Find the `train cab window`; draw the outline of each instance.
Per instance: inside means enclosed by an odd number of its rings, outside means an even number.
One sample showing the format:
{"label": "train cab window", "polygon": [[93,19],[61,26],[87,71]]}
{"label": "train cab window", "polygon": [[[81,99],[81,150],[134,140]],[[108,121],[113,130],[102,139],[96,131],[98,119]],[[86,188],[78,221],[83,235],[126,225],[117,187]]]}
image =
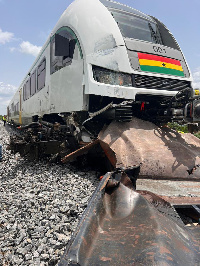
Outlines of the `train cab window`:
{"label": "train cab window", "polygon": [[110,9],[111,12],[114,18],[117,23],[122,34],[125,38],[131,38],[150,42],[155,43],[162,44],[162,40],[160,34],[157,24],[152,21],[146,19],[136,15],[128,13],[118,10],[114,10]]}
{"label": "train cab window", "polygon": [[71,29],[67,27],[62,27],[64,28],[59,29],[56,34],[52,37],[51,42],[51,74],[66,66],[72,65],[71,64],[73,59],[77,58],[78,60],[77,54],[78,50],[80,53],[80,57],[82,57],[82,53],[81,50],[80,45],[75,34]]}
{"label": "train cab window", "polygon": [[165,25],[156,18],[152,16],[152,18],[156,21],[159,31],[160,32],[163,44],[164,45],[180,51],[180,48],[178,44],[173,36],[169,31]]}
{"label": "train cab window", "polygon": [[36,70],[32,73],[31,78],[31,96],[33,96],[36,92]]}
{"label": "train cab window", "polygon": [[44,58],[41,62],[39,66],[38,65],[37,76],[37,89],[38,91],[42,89],[42,88],[46,86],[45,85],[46,69],[46,59]]}

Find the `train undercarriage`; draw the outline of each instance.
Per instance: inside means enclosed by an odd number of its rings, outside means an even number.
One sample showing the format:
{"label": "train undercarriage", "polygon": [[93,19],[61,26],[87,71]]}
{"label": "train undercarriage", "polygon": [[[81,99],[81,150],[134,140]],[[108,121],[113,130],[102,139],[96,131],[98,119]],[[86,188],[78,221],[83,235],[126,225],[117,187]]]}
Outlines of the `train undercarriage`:
{"label": "train undercarriage", "polygon": [[85,111],[68,113],[54,114],[47,114],[42,117],[32,116],[32,124],[16,127],[15,123],[10,122],[15,128],[16,134],[11,137],[10,144],[10,149],[15,153],[19,152],[23,156],[27,156],[32,159],[38,159],[49,156],[61,160],[65,156],[91,143],[97,139],[102,129],[107,126],[113,121],[121,123],[129,123],[134,117],[145,121],[149,121],[158,126],[166,125],[167,122],[176,121],[183,123],[186,119],[187,123],[200,118],[200,102],[198,99],[191,101],[190,88],[186,88],[175,95],[170,97],[147,95],[137,95],[135,101],[100,96],[90,95],[90,103],[89,112]]}

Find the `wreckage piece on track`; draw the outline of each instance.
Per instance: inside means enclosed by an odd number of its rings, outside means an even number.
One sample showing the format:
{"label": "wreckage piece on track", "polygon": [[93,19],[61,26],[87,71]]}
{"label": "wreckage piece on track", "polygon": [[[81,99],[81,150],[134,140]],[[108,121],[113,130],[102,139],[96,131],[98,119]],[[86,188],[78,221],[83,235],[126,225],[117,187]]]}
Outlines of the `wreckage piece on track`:
{"label": "wreckage piece on track", "polygon": [[[140,193],[134,190],[133,183],[125,173],[119,174],[107,173],[102,180],[89,203],[87,208],[60,262],[58,266],[71,265],[149,265],[200,265],[200,245],[199,241],[200,233],[196,230],[189,230],[183,223],[173,207],[167,202],[155,194],[141,191]],[[141,194],[145,194],[144,198]]]}
{"label": "wreckage piece on track", "polygon": [[133,117],[132,121],[128,123],[113,122],[102,130],[99,135],[99,140],[104,143],[106,143],[115,154],[116,158],[116,168],[121,167],[127,168],[128,167],[141,164],[140,177],[144,178],[171,179],[200,180],[200,139],[189,133],[185,134],[181,134],[167,127],[159,127],[150,122]]}

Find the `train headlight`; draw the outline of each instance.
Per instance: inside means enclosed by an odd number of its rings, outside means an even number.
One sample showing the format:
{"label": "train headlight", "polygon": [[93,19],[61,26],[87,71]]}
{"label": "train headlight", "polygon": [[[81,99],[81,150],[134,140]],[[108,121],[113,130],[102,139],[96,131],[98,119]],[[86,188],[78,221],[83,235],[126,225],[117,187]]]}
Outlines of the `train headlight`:
{"label": "train headlight", "polygon": [[108,84],[112,85],[116,85],[130,87],[132,86],[132,77],[130,74],[120,73],[122,72],[117,72],[107,69],[96,66],[94,66],[92,67],[93,71],[93,76],[94,80],[100,83]]}

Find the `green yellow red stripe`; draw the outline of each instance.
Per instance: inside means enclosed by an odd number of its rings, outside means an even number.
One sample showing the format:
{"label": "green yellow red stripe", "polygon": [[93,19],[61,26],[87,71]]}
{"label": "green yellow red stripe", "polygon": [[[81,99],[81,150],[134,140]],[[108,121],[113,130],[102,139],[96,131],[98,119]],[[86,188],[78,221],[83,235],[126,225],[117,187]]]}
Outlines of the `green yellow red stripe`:
{"label": "green yellow red stripe", "polygon": [[183,71],[182,66],[177,65],[169,63],[167,63],[159,61],[151,60],[143,59],[139,59],[140,65],[147,65],[152,66],[163,67],[177,70],[182,71]]}
{"label": "green yellow red stripe", "polygon": [[155,55],[142,53],[138,53],[138,58],[141,59],[145,59],[159,61],[168,63],[175,64],[181,66],[181,64],[179,60],[169,58],[165,57],[163,57]]}
{"label": "green yellow red stripe", "polygon": [[179,60],[163,57],[149,54],[139,53],[138,52],[138,57],[140,65],[141,70],[144,71],[160,73],[165,74],[180,76],[184,76],[184,74],[183,69]]}
{"label": "green yellow red stripe", "polygon": [[170,75],[180,76],[184,77],[184,73],[182,71],[171,69],[158,67],[152,66],[140,66],[142,71],[145,71],[158,73]]}

